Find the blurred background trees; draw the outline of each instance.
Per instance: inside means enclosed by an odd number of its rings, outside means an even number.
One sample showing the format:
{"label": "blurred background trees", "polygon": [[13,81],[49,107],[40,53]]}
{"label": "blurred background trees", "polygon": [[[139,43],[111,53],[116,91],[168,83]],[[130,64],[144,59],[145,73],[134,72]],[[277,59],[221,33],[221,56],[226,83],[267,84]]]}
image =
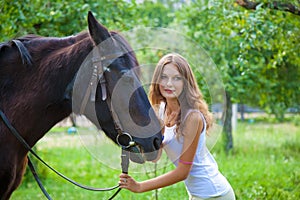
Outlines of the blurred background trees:
{"label": "blurred background trees", "polygon": [[[279,7],[274,5],[274,1],[268,0],[255,1],[237,0],[202,0],[188,1],[181,0],[133,1],[117,1],[101,0],[79,1],[63,1],[59,0],[47,1],[38,0],[34,1],[25,0],[21,1],[13,0],[5,0],[0,2],[0,37],[2,42],[31,33],[46,36],[53,36],[62,37],[76,34],[87,29],[86,15],[89,10],[93,11],[97,19],[110,29],[124,31],[129,30],[137,26],[162,27],[174,29],[191,38],[206,50],[220,71],[225,87],[227,99],[226,111],[231,111],[231,105],[235,103],[256,107],[273,116],[278,120],[284,120],[286,112],[291,111],[299,115],[300,107],[300,34],[300,15],[296,13],[300,6],[299,1],[282,1]],[[227,140],[226,145],[227,150],[233,148],[231,120],[231,112],[226,112],[224,129]],[[204,88],[205,84],[200,75],[196,77],[200,86]],[[293,6],[295,13],[288,11],[284,5]],[[256,6],[251,8],[244,5],[251,3]],[[156,55],[155,62],[159,59],[160,55]],[[203,88],[205,94],[209,94]]]}

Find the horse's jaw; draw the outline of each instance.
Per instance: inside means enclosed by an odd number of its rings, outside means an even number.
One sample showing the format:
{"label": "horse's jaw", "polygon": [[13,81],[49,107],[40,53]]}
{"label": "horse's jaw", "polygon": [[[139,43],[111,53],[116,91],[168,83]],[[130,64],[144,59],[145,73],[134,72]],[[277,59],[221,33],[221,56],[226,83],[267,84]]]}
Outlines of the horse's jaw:
{"label": "horse's jaw", "polygon": [[138,155],[140,153],[132,153],[131,151],[130,155],[130,159],[131,161],[136,163],[141,164],[145,163],[145,159],[140,155],[142,154]]}

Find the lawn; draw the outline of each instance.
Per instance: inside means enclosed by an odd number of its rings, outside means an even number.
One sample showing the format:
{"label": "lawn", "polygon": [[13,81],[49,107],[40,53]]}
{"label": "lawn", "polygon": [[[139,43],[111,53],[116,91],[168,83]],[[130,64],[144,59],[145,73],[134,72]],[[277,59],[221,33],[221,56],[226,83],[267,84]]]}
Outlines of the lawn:
{"label": "lawn", "polygon": [[[212,152],[219,165],[220,171],[227,177],[235,191],[237,199],[254,200],[276,199],[281,200],[291,200],[300,199],[300,127],[292,122],[277,123],[271,122],[258,122],[240,122],[236,131],[233,136],[234,140],[234,150],[228,154],[223,151],[222,142],[220,138],[212,150]],[[120,171],[120,150],[98,131],[96,131],[92,128],[80,128],[78,134],[67,134],[67,128],[54,128],[36,145],[35,149],[42,158],[57,170],[69,177],[83,184],[96,187],[111,187],[117,184]],[[84,190],[72,185],[51,172],[40,163],[35,161],[43,183],[54,200],[61,199],[107,199],[115,192],[94,192]],[[160,190],[139,194],[135,194],[123,189],[115,199],[160,199],[164,200],[173,199],[188,199],[183,182]],[[144,165],[139,165],[130,163],[129,173],[138,180],[144,180],[174,168],[166,158],[162,158],[155,172],[155,165],[151,163]],[[11,198],[13,200],[45,199],[34,180],[31,174],[27,172],[20,187],[14,192]]]}

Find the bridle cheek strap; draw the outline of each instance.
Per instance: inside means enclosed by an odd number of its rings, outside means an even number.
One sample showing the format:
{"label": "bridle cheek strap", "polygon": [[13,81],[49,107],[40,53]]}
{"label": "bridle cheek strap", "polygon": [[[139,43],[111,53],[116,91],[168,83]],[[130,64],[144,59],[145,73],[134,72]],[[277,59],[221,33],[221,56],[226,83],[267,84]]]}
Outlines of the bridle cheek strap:
{"label": "bridle cheek strap", "polygon": [[106,81],[104,76],[104,72],[106,71],[110,71],[110,69],[102,64],[103,59],[104,60],[113,60],[123,55],[125,53],[121,52],[104,56],[100,56],[100,53],[98,47],[94,47],[92,51],[93,55],[92,61],[93,67],[93,72],[87,89],[83,100],[81,106],[79,114],[83,114],[89,99],[90,97],[90,101],[95,102],[96,100],[96,96],[97,86],[100,81],[100,83],[102,95],[102,101],[106,100],[108,96],[107,94]]}
{"label": "bridle cheek strap", "polygon": [[[91,100],[89,101],[95,102],[96,100],[96,95],[98,83],[100,83],[101,90],[102,96],[102,101],[106,101],[110,97],[107,95],[106,80],[104,74],[105,71],[110,71],[109,67],[103,66],[103,60],[108,60],[112,61],[117,58],[123,55],[124,54],[123,52],[119,52],[112,54],[104,56],[100,56],[99,48],[95,46],[92,52],[93,53],[92,62],[93,69],[92,76],[90,80],[89,84],[82,102],[80,110],[80,114],[83,114],[84,112],[89,99]],[[114,110],[112,105],[109,102],[108,105],[110,109],[112,117],[114,121],[115,127],[118,133],[118,135],[116,139],[117,143],[123,148],[126,149],[130,147],[135,145],[135,143],[132,137],[129,133],[122,131],[121,124],[117,114]],[[125,144],[121,141],[128,141],[128,144]]]}
{"label": "bridle cheek strap", "polygon": [[102,65],[102,61],[106,59],[106,57],[100,57],[100,53],[98,48],[96,46],[93,51],[93,55],[92,62],[93,68],[94,66],[93,73],[91,78],[90,85],[92,85],[93,86],[91,91],[90,98],[92,102],[95,102],[96,98],[96,93],[98,82],[100,81],[102,96],[102,100],[105,101],[107,97],[106,84],[105,86],[106,82],[104,75],[104,71],[108,70],[106,69],[108,68],[104,69],[104,68]]}
{"label": "bridle cheek strap", "polygon": [[[107,98],[106,82],[106,81],[104,77],[104,73],[103,73],[99,75],[99,79],[101,88],[102,96],[102,101],[105,101]],[[96,96],[95,94],[93,99],[91,96],[91,100],[94,101],[95,101],[95,96]]]}
{"label": "bridle cheek strap", "polygon": [[83,114],[84,112],[89,99],[91,100],[89,101],[95,102],[96,100],[96,94],[98,82],[100,81],[102,95],[102,99],[104,102],[107,98],[106,81],[104,75],[104,69],[102,65],[102,60],[107,59],[104,57],[100,57],[99,50],[96,46],[93,50],[93,54],[92,63],[93,69],[92,76],[88,85],[88,87],[85,93],[80,109],[79,114]]}

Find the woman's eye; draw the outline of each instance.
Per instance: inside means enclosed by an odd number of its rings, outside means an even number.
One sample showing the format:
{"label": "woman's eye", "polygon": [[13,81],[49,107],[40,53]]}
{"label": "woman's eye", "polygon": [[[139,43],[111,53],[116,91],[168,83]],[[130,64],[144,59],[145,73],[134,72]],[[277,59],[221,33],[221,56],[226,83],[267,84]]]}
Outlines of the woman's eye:
{"label": "woman's eye", "polygon": [[182,77],[174,77],[174,80],[177,81],[182,80]]}
{"label": "woman's eye", "polygon": [[163,80],[167,79],[167,76],[163,75],[161,77],[162,81]]}

